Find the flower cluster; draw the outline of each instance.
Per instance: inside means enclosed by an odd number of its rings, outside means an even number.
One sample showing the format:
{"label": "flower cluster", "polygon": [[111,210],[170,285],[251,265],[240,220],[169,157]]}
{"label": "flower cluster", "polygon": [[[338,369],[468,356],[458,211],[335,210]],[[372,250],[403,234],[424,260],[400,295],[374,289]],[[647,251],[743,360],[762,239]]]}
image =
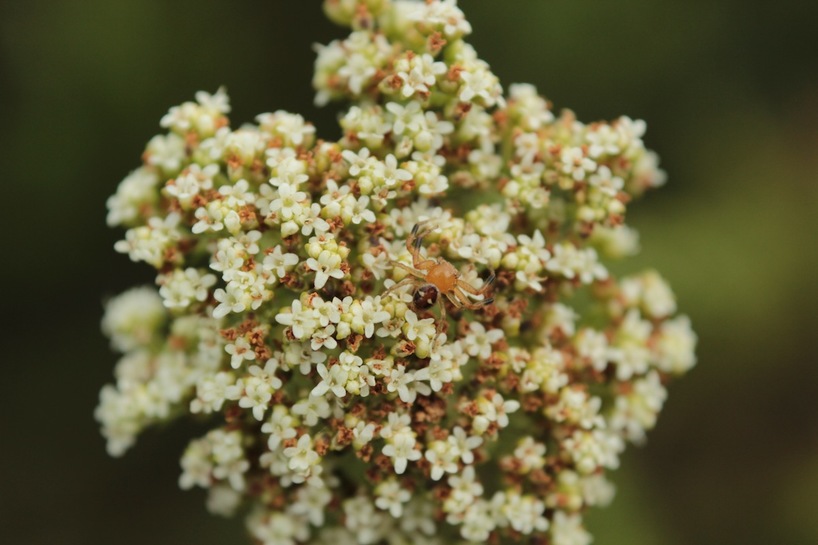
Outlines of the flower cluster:
{"label": "flower cluster", "polygon": [[[454,0],[325,0],[329,18],[353,29],[349,37],[319,48],[314,80],[319,104],[344,101],[339,141],[322,140],[301,116],[281,111],[259,115],[256,124],[231,129],[229,101],[223,89],[172,109],[160,122],[166,132],[149,141],[140,167],[125,178],[108,202],[108,224],[128,229],[114,249],[156,269],[156,287],[135,287],[108,302],[102,327],[122,356],[115,370],[116,383],[103,387],[96,414],[112,455],[121,456],[145,428],[190,413],[211,419],[213,430],[191,442],[181,458],[180,487],[208,489],[208,509],[220,514],[244,513],[252,539],[263,545],[344,544],[542,543],[580,545],[591,542],[581,518],[587,507],[608,503],[613,493],[603,474],[617,466],[626,442],[641,442],[661,411],[668,381],[693,367],[696,338],[666,282],[654,271],[616,279],[603,262],[635,253],[638,238],[624,223],[627,203],[665,180],[655,155],[643,147],[644,123],[626,118],[583,125],[569,110],[556,114],[531,85],[512,85],[506,95],[489,67],[464,40],[472,29]],[[444,287],[455,281],[472,288],[457,294]],[[434,264],[450,266],[446,277],[430,272]],[[428,281],[431,301],[418,296]]]}

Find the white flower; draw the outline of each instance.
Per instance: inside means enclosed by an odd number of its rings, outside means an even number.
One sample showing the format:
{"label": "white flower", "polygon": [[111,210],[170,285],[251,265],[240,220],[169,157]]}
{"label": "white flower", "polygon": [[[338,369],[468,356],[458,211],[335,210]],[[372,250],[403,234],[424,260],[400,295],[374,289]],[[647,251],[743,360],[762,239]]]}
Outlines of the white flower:
{"label": "white flower", "polygon": [[390,412],[386,422],[381,429],[380,436],[385,439],[389,439],[400,430],[409,426],[412,421],[410,415],[406,414],[402,414],[395,412]]}
{"label": "white flower", "polygon": [[396,478],[390,478],[378,484],[375,488],[375,505],[380,509],[389,511],[392,516],[399,519],[403,513],[404,504],[408,502],[412,496],[411,492],[403,487]]}
{"label": "white flower", "polygon": [[687,316],[680,316],[671,320],[666,321],[661,325],[657,350],[659,357],[656,365],[660,370],[676,374],[681,374],[692,368],[696,364],[695,348],[697,341],[697,336],[692,330],[690,321]]}
{"label": "white flower", "polygon": [[456,4],[456,0],[443,0],[435,2],[428,2],[417,6],[417,9],[409,12],[407,18],[420,28],[431,33],[432,29],[439,31],[448,39],[457,39],[471,33],[472,27]]}
{"label": "white flower", "polygon": [[600,398],[595,396],[589,396],[583,388],[577,387],[565,387],[560,390],[558,399],[546,408],[545,413],[552,420],[558,422],[568,422],[584,429],[590,429],[603,426],[602,420],[599,414],[602,402]]}
{"label": "white flower", "polygon": [[627,394],[621,394],[616,397],[614,408],[608,418],[608,422],[611,428],[622,432],[627,439],[634,442],[642,442],[645,437],[645,431],[653,428],[667,396],[667,392],[662,384],[658,373],[654,370],[645,377],[632,382],[632,391]]}
{"label": "white flower", "polygon": [[431,350],[433,355],[428,366],[419,370],[414,373],[414,379],[417,381],[428,381],[432,391],[437,392],[441,390],[444,384],[451,383],[454,379],[454,373],[452,369],[450,360],[445,360],[441,357],[441,353]]}
{"label": "white flower", "polygon": [[158,277],[157,281],[161,286],[159,292],[163,299],[163,303],[167,308],[176,309],[183,309],[191,305],[194,301],[203,302],[207,299],[210,287],[216,283],[216,276],[194,268],[190,267],[184,270],[176,269],[171,274]]}
{"label": "white flower", "polygon": [[576,181],[581,181],[585,180],[587,174],[594,172],[597,168],[597,164],[593,159],[586,157],[582,149],[578,147],[564,147],[560,156],[560,160],[562,164],[562,173],[569,175]]}
{"label": "white flower", "polygon": [[162,300],[154,289],[149,287],[132,288],[107,302],[102,323],[102,330],[111,340],[112,346],[122,352],[128,351],[151,342],[153,338],[164,324],[166,319],[166,312],[163,306]]}
{"label": "white flower", "polygon": [[463,340],[463,345],[466,352],[470,355],[484,360],[490,357],[492,352],[492,345],[504,337],[504,332],[500,329],[492,329],[487,332],[482,324],[478,322],[471,322],[469,332]]}
{"label": "white flower", "polygon": [[527,473],[535,469],[540,469],[544,467],[546,462],[544,456],[546,452],[546,446],[542,443],[537,442],[530,436],[526,436],[518,441],[517,447],[514,451],[514,456],[521,464],[521,472]]}
{"label": "white flower", "polygon": [[431,88],[435,84],[437,77],[447,72],[446,64],[442,62],[435,62],[431,55],[427,54],[402,57],[397,61],[395,67],[397,75],[402,81],[401,94],[404,98],[408,98],[417,93],[423,96],[428,94]]}
{"label": "white flower", "polygon": [[227,388],[231,386],[235,383],[235,376],[229,372],[220,372],[212,376],[206,375],[200,378],[196,386],[196,398],[191,401],[190,406],[191,413],[208,413],[221,410],[224,402],[227,398]]}
{"label": "white flower", "polygon": [[108,209],[107,224],[112,227],[119,225],[132,225],[140,218],[143,207],[151,205],[158,200],[157,187],[160,180],[156,173],[144,166],[133,171],[120,183],[115,194],[108,198],[106,205]]}
{"label": "white flower", "polygon": [[315,351],[321,350],[323,347],[331,350],[338,346],[337,340],[332,336],[335,332],[335,325],[328,325],[322,329],[318,330],[312,334],[310,346]]}
{"label": "white flower", "polygon": [[293,414],[300,416],[307,426],[315,426],[319,421],[327,418],[332,414],[330,405],[325,397],[313,396],[312,395],[302,399],[293,405],[292,410]]}
{"label": "white flower", "polygon": [[572,459],[578,472],[585,474],[590,474],[601,468],[616,469],[619,464],[618,454],[625,448],[622,439],[611,431],[597,429],[589,431],[577,429],[573,434],[562,442],[563,451]]}
{"label": "white flower", "polygon": [[214,297],[220,304],[213,311],[214,318],[220,318],[230,313],[240,313],[250,309],[255,310],[259,308],[263,302],[270,300],[273,294],[266,285],[264,277],[256,274],[255,271],[246,271],[240,270],[233,273],[225,289],[218,288],[214,292]]}
{"label": "white flower", "polygon": [[470,102],[477,98],[481,99],[482,103],[489,105],[493,105],[499,92],[497,78],[487,69],[483,66],[478,65],[473,67],[469,70],[463,70],[460,75],[462,85],[458,97],[461,102]]}
{"label": "white flower", "polygon": [[240,505],[243,498],[242,494],[231,487],[223,484],[216,484],[209,489],[206,504],[207,509],[211,513],[225,517],[229,517],[233,516]]}
{"label": "white flower", "polygon": [[350,222],[357,225],[363,222],[368,223],[374,223],[376,218],[374,212],[369,209],[370,198],[366,195],[356,198],[350,195],[345,198],[344,202],[350,205],[345,206],[342,212],[342,217],[346,223]]}
{"label": "white flower", "polygon": [[279,323],[285,325],[290,326],[293,336],[298,339],[305,339],[310,336],[317,326],[317,320],[312,309],[303,307],[300,300],[295,300],[289,308],[281,311],[275,316],[275,320]]}
{"label": "white flower", "polygon": [[479,413],[473,420],[473,424],[474,430],[481,434],[485,432],[491,423],[496,423],[501,428],[508,426],[509,422],[508,414],[515,412],[520,408],[520,403],[515,400],[505,400],[500,393],[494,392],[490,397],[480,396],[477,400],[477,405]]}
{"label": "white flower", "polygon": [[393,459],[395,471],[399,475],[404,473],[407,467],[408,461],[418,461],[422,456],[421,452],[415,448],[416,442],[414,433],[408,428],[402,428],[396,432],[387,439],[387,443],[382,450],[383,454]]}
{"label": "white flower", "polygon": [[244,473],[248,470],[250,465],[245,455],[242,445],[243,438],[240,431],[231,431],[227,432],[221,429],[217,429],[210,432],[206,437],[211,446],[211,454],[214,464],[213,475],[216,479],[227,480],[236,491],[243,491],[245,486]]}
{"label": "white flower", "polygon": [[[301,214],[296,219],[302,226],[301,233],[305,236],[310,236],[313,232],[317,233],[327,233],[330,229],[330,225],[324,219],[320,217],[322,210],[318,203],[313,203],[308,207],[304,207]],[[366,221],[374,222],[374,215]]]}
{"label": "white flower", "polygon": [[341,279],[346,275],[341,267],[342,265],[342,260],[341,256],[328,250],[322,250],[317,259],[313,258],[309,258],[306,263],[308,268],[316,272],[314,285],[316,290],[323,288],[330,277]]}
{"label": "white flower", "polygon": [[411,371],[407,372],[405,366],[399,365],[391,370],[387,387],[387,391],[392,392],[397,392],[401,400],[405,403],[414,403],[418,393],[422,395],[428,395],[432,392],[428,385],[418,381],[415,373]]}
{"label": "white flower", "polygon": [[195,486],[206,488],[210,486],[213,467],[210,457],[211,451],[211,445],[207,438],[190,441],[181,459],[181,464],[183,472],[179,479],[179,486],[183,489],[189,489]]}
{"label": "white flower", "polygon": [[389,254],[384,250],[376,255],[372,253],[363,253],[361,256],[361,261],[368,271],[372,273],[376,280],[380,280],[388,277],[388,273],[393,267],[391,263]]}
{"label": "white flower", "polygon": [[226,344],[224,348],[226,353],[231,356],[231,367],[234,369],[238,369],[244,361],[252,361],[256,359],[256,355],[252,347],[246,338],[242,336],[237,338],[233,343]]}
{"label": "white flower", "polygon": [[591,536],[582,526],[582,520],[579,514],[569,514],[559,510],[554,513],[551,526],[551,536],[554,545],[589,545],[592,540]]}
{"label": "white flower", "polygon": [[336,366],[343,369],[347,375],[347,380],[344,388],[348,393],[364,397],[368,396],[370,387],[375,385],[375,381],[374,376],[370,375],[368,366],[364,364],[362,358],[349,352],[345,351],[338,356],[339,364]]}
{"label": "white flower", "polygon": [[256,118],[261,129],[272,133],[282,138],[285,145],[300,146],[310,137],[315,133],[315,128],[312,124],[307,124],[302,116],[297,114],[292,114],[282,110],[279,110],[274,113],[259,114]]}
{"label": "white flower", "polygon": [[375,175],[384,186],[391,187],[398,186],[402,183],[412,179],[412,175],[409,171],[399,167],[396,157],[392,154],[388,154],[383,162],[377,165]]}
{"label": "white flower", "polygon": [[327,505],[332,501],[333,495],[324,479],[317,475],[313,475],[305,481],[305,485],[299,488],[296,494],[296,501],[288,507],[288,512],[299,517],[306,517],[313,526],[320,527],[324,525]]}
{"label": "white flower", "polygon": [[471,465],[474,461],[473,451],[483,444],[483,438],[478,436],[469,436],[463,428],[459,426],[455,426],[452,431],[452,435],[449,436],[448,441],[455,448],[464,464]]}
{"label": "white flower", "polygon": [[283,362],[288,368],[293,369],[298,368],[301,374],[306,375],[310,373],[317,364],[327,360],[327,354],[313,349],[310,342],[287,342],[284,348],[283,357]]}
{"label": "white flower", "polygon": [[305,519],[280,512],[273,512],[268,515],[263,515],[259,512],[248,518],[247,525],[251,535],[263,545],[296,545],[309,537],[309,528]]}
{"label": "white flower", "polygon": [[493,499],[492,503],[499,506],[500,511],[513,529],[525,535],[530,534],[535,531],[540,532],[547,530],[549,525],[548,520],[544,515],[545,505],[542,501],[529,495],[521,495],[515,492],[508,492],[504,493],[498,492]]}
{"label": "white flower", "polygon": [[589,184],[597,189],[605,195],[613,199],[624,186],[624,180],[620,177],[613,175],[607,166],[601,166],[595,173],[589,177]]}
{"label": "white flower", "polygon": [[321,362],[317,367],[317,371],[322,380],[313,388],[310,394],[311,397],[323,396],[330,391],[336,396],[342,398],[347,394],[346,385],[349,378],[349,371],[339,364],[328,368]]}
{"label": "white flower", "polygon": [[296,419],[292,416],[284,405],[275,405],[268,421],[261,428],[262,433],[269,434],[267,445],[271,451],[275,451],[284,440],[295,438],[297,434],[296,427],[298,423]]}
{"label": "white flower", "polygon": [[443,507],[446,513],[458,515],[462,513],[478,498],[483,494],[483,488],[481,483],[477,480],[475,471],[473,465],[468,465],[460,472],[449,476],[447,481],[451,489],[451,494],[445,501]]}
{"label": "white flower", "polygon": [[353,331],[364,335],[370,339],[374,334],[376,325],[382,323],[391,317],[390,313],[382,309],[379,296],[375,299],[368,297],[362,301],[354,301],[350,309],[352,316],[351,326]]}
{"label": "white flower", "polygon": [[145,151],[145,156],[149,165],[156,167],[162,170],[165,175],[171,176],[178,173],[185,155],[185,140],[174,132],[166,135],[155,135],[149,142]]}
{"label": "white flower", "polygon": [[435,481],[440,480],[445,473],[451,474],[458,471],[457,461],[460,457],[460,453],[455,442],[437,440],[430,443],[425,453],[425,458],[431,465],[431,471],[430,476]]}
{"label": "white flower", "polygon": [[170,213],[164,218],[154,217],[148,218],[147,225],[131,228],[125,234],[125,240],[120,240],[113,246],[118,253],[127,253],[132,261],[143,261],[158,269],[162,267],[167,257],[166,252],[172,248],[182,236],[178,228],[180,217],[177,213]]}
{"label": "white flower", "polygon": [[578,278],[581,282],[586,284],[607,278],[608,274],[603,265],[598,262],[597,254],[593,248],[579,249],[568,241],[555,245],[552,258],[547,261],[546,268],[550,271],[569,279]]}
{"label": "white flower", "polygon": [[390,517],[382,512],[377,511],[370,498],[366,496],[357,496],[343,501],[343,513],[346,528],[351,531],[353,537],[352,542],[357,545],[373,545],[385,539],[392,529]]}
{"label": "white flower", "polygon": [[461,528],[461,534],[465,539],[475,542],[486,542],[491,532],[496,528],[497,524],[495,519],[489,511],[489,504],[484,500],[480,499],[471,504],[465,511]]}
{"label": "white flower", "polygon": [[584,328],[579,331],[574,340],[575,347],[579,356],[586,359],[592,368],[598,371],[604,371],[607,366],[610,352],[607,339],[604,333],[588,328]]}
{"label": "white flower", "polygon": [[312,448],[312,439],[308,434],[304,434],[299,439],[296,446],[285,448],[283,451],[284,456],[288,458],[288,466],[290,470],[300,473],[308,472],[312,466],[316,465],[320,461],[320,456]]}
{"label": "white flower", "polygon": [[307,198],[306,193],[297,190],[296,186],[286,183],[281,183],[278,187],[278,198],[269,203],[269,212],[277,214],[285,220],[291,220],[302,213],[303,207]]}
{"label": "white flower", "polygon": [[[206,435],[191,442],[181,458],[180,486],[208,488],[208,509],[226,515],[245,510],[248,531],[257,545],[442,545],[447,535],[455,543],[547,541],[550,545],[587,545],[590,539],[579,518],[586,507],[607,502],[612,494],[603,472],[616,467],[626,442],[640,441],[655,423],[667,395],[666,382],[694,365],[696,338],[666,282],[654,271],[611,280],[599,257],[620,257],[636,251],[636,232],[623,225],[630,201],[665,180],[656,156],[643,146],[644,123],[629,118],[584,125],[567,109],[557,117],[532,85],[512,85],[507,105],[498,78],[463,38],[472,30],[455,0],[326,0],[324,8],[332,20],[353,29],[348,38],[319,47],[313,82],[319,104],[333,99],[346,104],[339,138],[321,139],[303,117],[280,110],[256,116],[255,123],[231,127],[226,93],[197,93],[196,100],[171,109],[161,122],[167,131],[148,142],[139,168],[122,181],[108,203],[108,224],[124,228],[115,250],[155,268],[156,287],[132,290],[108,302],[102,326],[115,349],[123,352],[94,412],[111,455],[122,455],[144,430],[192,413],[216,423]],[[430,309],[414,303],[412,284],[437,281],[431,262],[452,263],[468,301],[442,297]],[[337,470],[352,458],[359,467],[345,476]],[[489,270],[497,271],[496,283],[482,296]],[[476,308],[490,296],[496,305]]]}
{"label": "white flower", "polygon": [[299,263],[299,258],[296,254],[290,253],[282,254],[281,245],[276,245],[273,249],[267,252],[262,263],[263,270],[274,273],[280,279],[282,278]]}
{"label": "white flower", "polygon": [[226,396],[231,399],[237,399],[241,408],[250,408],[256,420],[262,420],[271,400],[273,392],[281,388],[284,383],[274,374],[278,369],[278,361],[270,358],[263,369],[257,365],[251,366],[248,370],[250,376],[242,378],[234,385],[226,388]]}
{"label": "white flower", "polygon": [[403,327],[404,334],[408,340],[413,341],[420,338],[427,341],[434,337],[435,333],[434,318],[419,319],[414,311],[408,310],[405,315],[405,323]]}
{"label": "white flower", "polygon": [[273,175],[269,180],[270,185],[277,188],[283,184],[289,185],[293,188],[297,188],[303,183],[307,181],[309,177],[306,173],[306,164],[297,158],[295,151],[290,148],[272,148],[267,150],[267,164],[271,169]]}

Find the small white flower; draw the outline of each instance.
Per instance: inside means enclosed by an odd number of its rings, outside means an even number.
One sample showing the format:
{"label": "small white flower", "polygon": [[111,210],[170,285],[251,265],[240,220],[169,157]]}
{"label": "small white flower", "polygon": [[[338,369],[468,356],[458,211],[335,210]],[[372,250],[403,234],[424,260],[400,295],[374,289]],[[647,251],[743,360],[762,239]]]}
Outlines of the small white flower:
{"label": "small white flower", "polygon": [[501,329],[494,329],[487,331],[481,323],[477,322],[471,322],[469,332],[463,341],[464,348],[469,355],[485,360],[491,356],[492,350],[492,345],[500,340],[505,336]]}
{"label": "small white flower", "polygon": [[432,392],[428,385],[418,381],[413,371],[407,372],[404,366],[398,365],[391,370],[387,387],[387,391],[392,392],[397,392],[401,400],[406,403],[414,403],[418,393],[422,395],[428,395]]}
{"label": "small white flower", "polygon": [[[300,300],[295,300],[289,308],[276,314],[275,319],[279,324],[290,326],[293,336],[298,339],[305,339],[309,337],[315,329],[317,325],[317,321],[312,309],[303,307]],[[289,312],[284,311],[289,310]]]}
{"label": "small white flower", "polygon": [[227,398],[227,388],[231,386],[235,383],[235,377],[232,373],[226,372],[219,372],[212,376],[207,375],[200,378],[196,386],[196,398],[191,401],[190,406],[191,413],[209,413],[221,410],[224,402]]}
{"label": "small white flower", "polygon": [[566,147],[561,151],[560,160],[562,164],[562,173],[569,175],[577,182],[585,180],[587,174],[594,172],[597,168],[597,164],[593,159],[586,157],[582,149],[578,147]]}
{"label": "small white flower", "polygon": [[471,465],[474,461],[473,451],[483,444],[483,438],[478,436],[469,436],[463,428],[459,426],[455,426],[452,431],[452,435],[449,436],[448,440],[456,449],[461,459],[464,464]]}
{"label": "small white flower", "polygon": [[414,55],[410,57],[403,57],[396,62],[396,72],[403,82],[401,89],[401,95],[405,98],[411,97],[415,94],[425,95],[430,92],[430,87],[434,86],[437,77],[447,72],[446,64],[442,62],[435,62],[431,55],[427,54],[421,55]]}
{"label": "small white flower", "polygon": [[430,443],[425,453],[425,457],[431,466],[431,478],[436,481],[441,479],[443,475],[447,473],[452,474],[458,471],[457,461],[459,458],[460,453],[455,444],[451,442],[437,440]]}
{"label": "small white flower", "polygon": [[390,478],[379,483],[375,488],[375,505],[380,509],[388,511],[395,518],[400,518],[403,513],[403,506],[411,499],[412,495],[410,491],[401,486],[400,482],[394,478]]}
{"label": "small white flower", "polygon": [[271,451],[275,451],[284,440],[295,438],[297,434],[296,427],[298,423],[296,419],[289,412],[285,406],[281,405],[275,405],[268,421],[261,428],[262,433],[269,434],[268,443],[268,447]]}
{"label": "small white flower", "polygon": [[407,467],[409,461],[418,461],[422,456],[421,452],[414,448],[416,444],[414,433],[408,428],[402,428],[387,439],[387,443],[382,450],[383,454],[393,459],[395,471],[399,475],[404,473]]}
{"label": "small white flower", "polygon": [[405,323],[403,327],[404,334],[408,340],[413,341],[420,338],[428,340],[434,337],[435,333],[434,318],[419,319],[414,311],[408,310],[405,315]]}
{"label": "small white flower", "polygon": [[308,434],[304,434],[299,439],[296,446],[285,448],[283,452],[284,456],[288,458],[288,467],[293,471],[301,473],[308,472],[312,466],[316,465],[320,461],[320,456],[312,448],[312,439]]}
{"label": "small white flower", "polygon": [[234,369],[238,369],[244,361],[252,361],[256,359],[256,355],[252,347],[246,338],[242,336],[237,338],[233,343],[226,344],[224,348],[226,353],[231,356],[231,367]]}
{"label": "small white flower", "polygon": [[248,370],[249,376],[242,378],[234,385],[226,388],[226,394],[229,399],[237,399],[240,407],[251,409],[256,420],[262,420],[274,392],[282,387],[283,383],[275,374],[278,368],[278,361],[270,358],[263,369],[257,365],[251,366]]}
{"label": "small white flower", "polygon": [[292,410],[293,414],[300,416],[307,426],[315,426],[321,420],[328,418],[331,414],[331,408],[329,403],[324,397],[314,396],[310,396],[302,399],[293,405]]}
{"label": "small white flower", "polygon": [[309,258],[306,263],[308,268],[316,272],[314,285],[316,290],[323,288],[330,277],[338,279],[342,279],[345,275],[341,267],[342,263],[342,258],[339,254],[326,250],[322,250],[317,259],[313,258]]}
{"label": "small white flower", "polygon": [[553,515],[551,527],[551,535],[554,545],[589,545],[592,541],[591,535],[582,527],[582,520],[579,514],[567,514],[566,512],[557,510]]}
{"label": "small white flower", "polygon": [[339,364],[328,368],[321,362],[317,367],[317,371],[322,380],[313,388],[310,394],[311,397],[323,396],[330,391],[337,397],[342,398],[347,394],[346,385],[349,378],[349,371]]}
{"label": "small white flower", "polygon": [[382,309],[379,296],[375,299],[368,297],[362,301],[354,301],[350,309],[352,314],[351,326],[354,332],[364,334],[367,338],[371,338],[374,334],[376,325],[382,323],[391,317],[390,313]]}
{"label": "small white flower", "polygon": [[291,220],[302,213],[303,207],[307,198],[306,193],[297,190],[296,186],[288,183],[281,183],[278,187],[278,198],[269,203],[269,212],[277,214],[285,220]]}

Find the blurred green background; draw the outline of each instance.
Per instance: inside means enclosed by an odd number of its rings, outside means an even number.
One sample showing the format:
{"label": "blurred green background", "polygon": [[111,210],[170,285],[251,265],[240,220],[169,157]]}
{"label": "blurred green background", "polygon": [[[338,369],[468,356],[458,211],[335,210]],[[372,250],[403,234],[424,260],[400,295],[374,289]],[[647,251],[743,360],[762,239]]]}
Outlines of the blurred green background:
{"label": "blurred green background", "polygon": [[[622,468],[613,474],[619,493],[611,508],[592,512],[588,519],[597,544],[818,544],[818,277],[818,2],[798,1],[519,0],[498,2],[460,1],[475,29],[472,42],[505,83],[531,81],[560,108],[571,107],[584,122],[626,114],[648,120],[647,145],[659,152],[670,183],[631,208],[629,221],[642,232],[642,254],[623,266],[627,271],[654,265],[670,281],[700,337],[698,367],[674,385],[659,424],[644,448],[629,448]],[[110,380],[115,357],[98,331],[102,298],[151,279],[150,271],[111,249],[122,233],[105,227],[105,199],[132,168],[169,107],[224,83],[232,96],[234,124],[252,120],[255,114],[282,108],[304,114],[325,136],[336,136],[335,111],[312,107],[312,42],[325,42],[344,33],[321,18],[319,1],[133,0],[33,0],[0,3],[0,162],[3,174],[3,311],[11,323],[3,328],[2,446],[0,452],[0,533],[6,543],[109,545],[244,543],[240,523],[208,516],[200,494],[177,489],[178,458],[187,440],[198,431],[182,423],[148,433],[122,460],[109,459],[92,416],[99,388]]]}

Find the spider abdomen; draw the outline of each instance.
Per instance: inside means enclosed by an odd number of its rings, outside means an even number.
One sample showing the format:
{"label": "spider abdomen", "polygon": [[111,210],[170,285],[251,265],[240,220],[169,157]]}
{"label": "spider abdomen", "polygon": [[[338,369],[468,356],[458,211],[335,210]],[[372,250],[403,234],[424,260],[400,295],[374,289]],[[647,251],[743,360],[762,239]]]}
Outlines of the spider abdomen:
{"label": "spider abdomen", "polygon": [[439,292],[438,288],[431,284],[427,284],[419,287],[415,292],[413,296],[413,303],[417,309],[424,310],[431,308],[436,302],[438,298]]}

